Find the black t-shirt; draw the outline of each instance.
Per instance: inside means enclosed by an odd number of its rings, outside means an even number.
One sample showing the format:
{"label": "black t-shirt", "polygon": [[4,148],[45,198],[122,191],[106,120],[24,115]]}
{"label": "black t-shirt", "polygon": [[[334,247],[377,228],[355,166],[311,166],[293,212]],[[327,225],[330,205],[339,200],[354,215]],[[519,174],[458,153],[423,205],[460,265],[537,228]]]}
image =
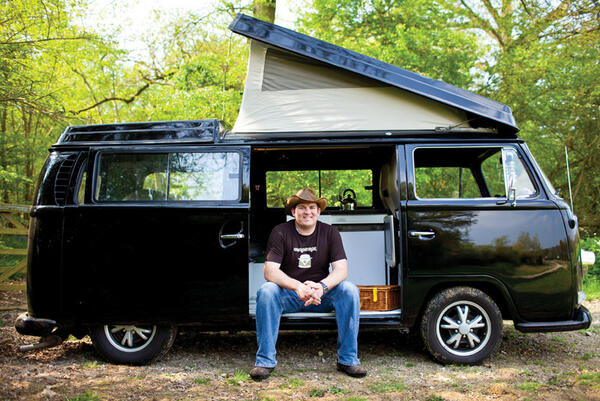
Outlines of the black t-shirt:
{"label": "black t-shirt", "polygon": [[297,232],[294,219],[275,227],[271,233],[267,245],[266,261],[281,263],[281,270],[289,276],[302,282],[309,280],[317,282],[325,278],[329,273],[329,264],[336,261],[346,258],[341,237],[337,228],[325,223],[318,221],[313,234],[306,236]]}

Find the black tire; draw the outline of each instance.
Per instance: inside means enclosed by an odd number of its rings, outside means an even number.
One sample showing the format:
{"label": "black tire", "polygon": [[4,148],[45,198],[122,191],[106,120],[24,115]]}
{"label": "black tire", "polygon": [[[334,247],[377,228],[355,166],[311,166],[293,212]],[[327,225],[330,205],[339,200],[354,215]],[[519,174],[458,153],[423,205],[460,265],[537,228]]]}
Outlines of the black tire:
{"label": "black tire", "polygon": [[173,343],[177,332],[176,326],[170,325],[165,325],[161,326],[151,325],[103,325],[90,328],[90,336],[95,348],[102,358],[112,363],[138,365],[147,364],[161,357],[169,350]]}
{"label": "black tire", "polygon": [[425,309],[421,323],[421,335],[427,349],[436,360],[442,363],[461,364],[475,364],[480,362],[496,351],[501,341],[502,335],[502,317],[499,309],[495,303],[488,295],[477,289],[469,287],[454,287],[443,290],[432,298]]}

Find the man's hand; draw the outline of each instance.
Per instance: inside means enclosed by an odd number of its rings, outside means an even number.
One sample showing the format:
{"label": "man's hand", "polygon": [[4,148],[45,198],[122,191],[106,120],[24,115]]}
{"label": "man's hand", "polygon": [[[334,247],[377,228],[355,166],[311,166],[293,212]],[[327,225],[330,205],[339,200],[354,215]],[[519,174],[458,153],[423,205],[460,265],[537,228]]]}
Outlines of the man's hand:
{"label": "man's hand", "polygon": [[324,292],[323,287],[318,283],[313,282],[313,281],[308,280],[304,282],[304,284],[311,288],[313,292],[310,298],[306,301],[304,306],[307,306],[311,304],[318,305],[322,304],[321,303],[321,298]]}
{"label": "man's hand", "polygon": [[309,300],[310,300],[315,290],[305,283],[301,283],[296,289],[295,291],[299,298],[306,302],[305,305],[306,306],[310,304]]}

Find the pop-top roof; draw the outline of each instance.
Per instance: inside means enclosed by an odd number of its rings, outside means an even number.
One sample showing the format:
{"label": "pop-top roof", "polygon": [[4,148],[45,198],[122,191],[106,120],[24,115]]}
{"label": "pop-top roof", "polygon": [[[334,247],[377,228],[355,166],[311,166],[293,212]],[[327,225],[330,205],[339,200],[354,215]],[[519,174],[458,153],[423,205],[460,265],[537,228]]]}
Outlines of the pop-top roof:
{"label": "pop-top roof", "polygon": [[265,44],[270,47],[293,53],[300,56],[328,65],[334,68],[341,69],[375,81],[385,85],[403,90],[451,107],[466,112],[470,119],[476,116],[483,118],[478,125],[497,128],[501,131],[515,133],[519,130],[513,117],[510,107],[503,104],[443,82],[429,78],[407,70],[306,35],[239,13],[229,27],[234,32]]}

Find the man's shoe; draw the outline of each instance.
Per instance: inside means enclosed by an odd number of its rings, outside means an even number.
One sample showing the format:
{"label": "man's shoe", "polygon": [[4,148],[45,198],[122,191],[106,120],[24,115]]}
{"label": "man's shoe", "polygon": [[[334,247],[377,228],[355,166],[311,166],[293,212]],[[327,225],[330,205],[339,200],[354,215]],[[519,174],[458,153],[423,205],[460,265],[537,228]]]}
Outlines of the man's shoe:
{"label": "man's shoe", "polygon": [[274,369],[274,368],[256,366],[250,371],[250,375],[252,379],[256,381],[260,381],[267,378]]}
{"label": "man's shoe", "polygon": [[361,366],[360,364],[351,366],[345,365],[342,364],[338,362],[337,365],[337,370],[342,372],[352,377],[363,377],[367,375],[367,373],[366,369]]}

